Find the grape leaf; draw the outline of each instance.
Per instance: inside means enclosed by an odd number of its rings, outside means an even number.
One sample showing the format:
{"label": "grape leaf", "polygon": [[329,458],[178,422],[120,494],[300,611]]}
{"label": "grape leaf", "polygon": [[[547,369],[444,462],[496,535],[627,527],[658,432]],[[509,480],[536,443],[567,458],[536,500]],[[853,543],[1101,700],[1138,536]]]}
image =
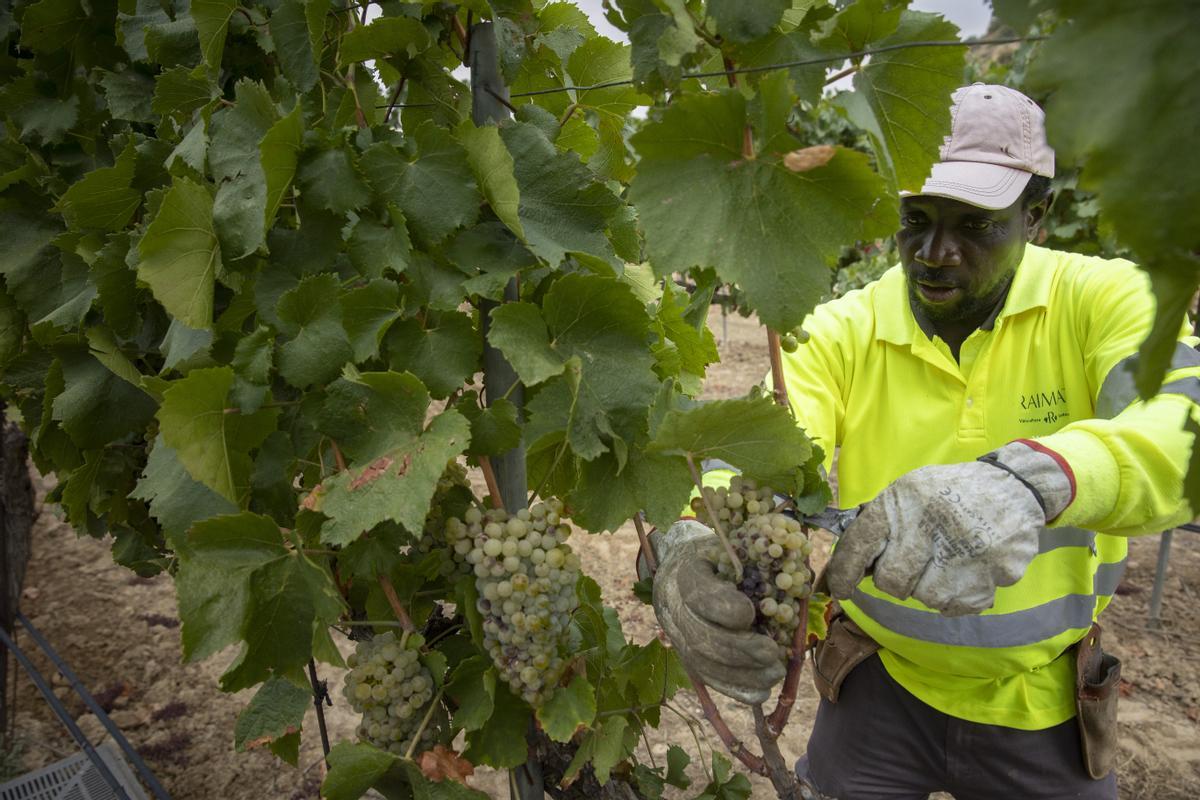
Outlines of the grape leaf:
{"label": "grape leaf", "polygon": [[264,230],[269,230],[273,223],[277,212],[295,174],[303,131],[302,107],[298,104],[290,113],[272,125],[260,141],[259,146],[261,163],[266,187],[266,197],[264,221]]}
{"label": "grape leaf", "polygon": [[497,680],[496,672],[489,658],[482,656],[474,656],[462,662],[456,669],[446,687],[447,694],[456,701],[457,707],[453,719],[453,726],[468,731],[479,730],[493,714]]}
{"label": "grape leaf", "polygon": [[337,276],[330,273],[323,273],[302,279],[298,286],[281,297],[277,306],[277,314],[285,329],[292,339],[281,346],[279,358],[279,372],[289,383],[300,388],[329,381],[338,375],[345,363],[353,358],[353,349],[346,330],[343,326],[341,306],[338,299],[340,288]]}
{"label": "grape leaf", "polygon": [[[213,216],[223,249],[233,261],[254,252],[265,240],[265,222],[268,218],[268,190],[260,146],[278,120],[278,114],[269,93],[257,82],[242,79],[236,86],[237,104],[212,115],[212,142],[209,152],[209,165],[218,187],[214,202]],[[275,148],[289,137],[287,128],[277,132],[271,143],[271,154],[279,157],[273,165],[287,164],[291,154],[276,152]],[[277,175],[275,190],[282,192]]]}
{"label": "grape leaf", "polygon": [[104,89],[106,103],[113,118],[134,122],[149,123],[155,121],[151,101],[155,83],[153,79],[131,68],[116,72],[104,71],[100,84]]}
{"label": "grape leaf", "polygon": [[386,341],[392,368],[399,371],[410,371],[422,380],[434,397],[444,398],[457,389],[477,371],[482,350],[481,339],[470,317],[462,313],[453,311],[428,315],[424,325],[416,319],[401,320],[393,324],[388,332]]}
{"label": "grape leaf", "polygon": [[519,191],[514,174],[514,163],[495,126],[488,125],[477,127],[467,119],[456,128],[456,137],[463,145],[480,190],[497,217],[519,237],[524,239],[524,233],[519,216]]}
{"label": "grape leaf", "polygon": [[53,418],[61,422],[63,429],[81,449],[97,448],[131,433],[143,431],[154,415],[155,403],[145,392],[120,378],[89,353],[80,349],[60,352],[65,384],[65,390],[53,399]]}
{"label": "grape leaf", "polygon": [[29,77],[8,82],[3,88],[0,98],[4,105],[7,117],[13,121],[20,130],[20,140],[25,141],[39,140],[44,144],[55,144],[61,142],[68,131],[74,127],[78,121],[80,100],[78,95],[73,94],[64,100],[57,97],[51,88]]}
{"label": "grape leaf", "polygon": [[392,372],[363,372],[351,378],[340,378],[328,387],[318,421],[319,431],[335,440],[351,465],[362,466],[409,442],[421,432],[429,404],[429,394],[423,384],[412,374]]}
{"label": "grape leaf", "polygon": [[274,334],[266,326],[260,326],[251,333],[245,336],[237,342],[231,364],[238,376],[252,383],[264,384],[268,381],[273,355]]}
{"label": "grape leaf", "polygon": [[408,58],[413,58],[429,48],[432,43],[429,34],[419,20],[401,17],[381,17],[364,26],[355,28],[342,37],[339,55],[339,66],[344,67],[353,63],[374,59],[380,59],[403,54]]}
{"label": "grape leaf", "polygon": [[503,292],[510,279],[523,269],[537,265],[537,258],[515,238],[514,234],[497,221],[488,221],[462,231],[452,240],[446,251],[449,258],[463,273],[475,275],[462,284],[464,290],[470,295],[478,295],[498,301],[503,300]]}
{"label": "grape leaf", "polygon": [[[550,379],[528,404],[532,422],[538,429],[537,437],[531,434],[531,441],[554,430],[564,431],[574,452],[583,459],[595,458],[619,438],[616,432],[630,419],[644,417],[645,409],[661,385],[652,370],[653,359],[644,346],[649,329],[649,316],[628,285],[613,279],[576,273],[560,279],[548,291],[543,302],[542,312],[549,337],[548,347],[567,365],[563,373]],[[516,352],[492,339],[493,343],[511,360]]]}
{"label": "grape leaf", "polygon": [[605,234],[611,219],[622,203],[574,154],[559,152],[551,141],[534,125],[527,123],[513,123],[501,129],[500,133],[515,165],[515,177],[521,194],[518,213],[529,249],[552,266],[557,266],[568,252],[587,253],[617,264],[615,254]]}
{"label": "grape leaf", "polygon": [[171,382],[163,394],[163,402],[157,413],[163,441],[175,450],[180,461],[191,476],[236,505],[240,505],[248,484],[251,461],[249,454],[275,429],[276,409],[263,409],[251,414],[228,413],[228,396],[234,380],[234,371],[229,366],[194,370],[181,379]]}
{"label": "grape leaf", "polygon": [[498,398],[488,407],[481,409],[477,395],[473,392],[466,392],[454,407],[468,419],[471,429],[471,445],[468,452],[473,455],[498,455],[519,446],[521,442],[521,428],[517,420],[518,414],[517,407],[509,400],[503,397]]}
{"label": "grape leaf", "polygon": [[[240,633],[245,645],[238,657],[221,678],[221,690],[231,692],[250,687],[271,677],[273,672],[299,671],[312,658],[314,636],[327,636],[325,629],[337,619],[343,608],[341,596],[328,571],[293,550],[288,550],[286,555],[279,554],[254,570],[248,582],[247,601],[241,612],[242,623]],[[210,523],[200,522],[189,535],[190,565],[192,569],[222,569],[230,554],[222,549],[230,545],[224,540],[213,541],[207,534],[211,528],[231,519],[223,516]],[[219,552],[211,553],[209,544]]]}
{"label": "grape leaf", "polygon": [[391,325],[400,316],[399,286],[391,280],[378,278],[363,286],[351,290],[341,296],[342,321],[352,346],[354,363],[359,363],[377,355],[381,341]]}
{"label": "grape leaf", "polygon": [[754,40],[769,33],[781,20],[784,12],[792,6],[791,0],[763,0],[753,3],[747,3],[740,0],[707,0],[708,13],[715,20],[718,33],[724,38],[734,42],[746,42]]}
{"label": "grape leaf", "polygon": [[[1200,236],[1192,222],[1200,212],[1200,154],[1193,148],[1178,148],[1174,131],[1196,130],[1200,123],[1200,86],[1186,75],[1200,41],[1195,4],[1176,0],[1131,6],[1110,0],[1091,3],[1061,0],[1055,4],[1066,20],[1040,48],[1029,68],[1029,88],[1046,95],[1047,134],[1059,160],[1084,165],[1078,185],[1097,193],[1103,224],[1111,225],[1119,241],[1132,248],[1139,262],[1149,273],[1158,304],[1154,329],[1142,347],[1136,384],[1143,397],[1157,391],[1170,360],[1186,300],[1200,281]],[[1148,185],[1159,197],[1170,198],[1170,213],[1164,214],[1160,205],[1145,200]],[[1169,169],[1163,169],[1162,153],[1172,153]]]}
{"label": "grape leaf", "polygon": [[650,451],[674,455],[692,455],[698,469],[702,459],[719,459],[739,468],[747,477],[790,494],[802,487],[802,469],[811,454],[811,442],[786,409],[767,398],[714,401],[686,411],[673,411],[667,414],[649,447]]}
{"label": "grape leaf", "polygon": [[310,200],[320,207],[339,214],[362,207],[370,200],[370,194],[348,149],[336,147],[307,156],[299,168],[298,181],[302,190]]}
{"label": "grape leaf", "polygon": [[560,686],[537,710],[537,718],[543,729],[553,741],[568,742],[579,728],[589,726],[596,718],[596,704],[595,689],[583,675],[576,675],[567,686]]}
{"label": "grape leaf", "polygon": [[[896,222],[896,199],[869,166],[867,156],[839,148],[826,165],[798,174],[773,157],[745,159],[742,154],[742,135],[747,116],[743,95],[728,89],[716,94],[681,96],[666,109],[658,121],[647,124],[632,140],[642,158],[629,193],[644,228],[650,261],[660,276],[700,266],[713,266],[724,280],[738,283],[765,324],[783,331],[797,326],[827,290],[830,270],[843,246],[891,234]],[[769,139],[769,130],[758,134]]]}
{"label": "grape leaf", "polygon": [[[827,52],[812,42],[810,29],[802,28],[795,30],[783,31],[777,30],[757,39],[734,47],[735,60],[738,65],[744,67],[766,67],[773,64],[804,61],[829,56]],[[791,87],[801,101],[816,105],[820,99],[825,83],[825,72],[817,65],[794,66],[786,72],[791,80]],[[746,74],[747,81],[753,84],[778,73],[764,70],[763,72]]]}
{"label": "grape leaf", "polygon": [[[381,143],[373,145],[362,154],[362,170],[377,192],[402,210],[415,236],[429,245],[438,244],[457,228],[473,223],[478,217],[481,198],[464,148],[446,131],[431,124],[424,124],[411,135],[416,145],[416,159],[410,163],[394,147]],[[437,203],[431,203],[429,198],[437,198]]]}
{"label": "grape leaf", "polygon": [[352,264],[364,277],[379,278],[388,270],[398,274],[404,272],[409,264],[412,247],[403,214],[396,206],[388,204],[386,222],[380,222],[368,216],[359,219],[352,232],[348,244],[348,253]]}
{"label": "grape leaf", "polygon": [[549,331],[539,308],[533,303],[513,302],[504,304],[492,310],[488,338],[491,345],[501,351],[526,386],[534,386],[564,371],[565,360],[561,354],[553,348]]}
{"label": "grape leaf", "polygon": [[[636,744],[637,736],[636,729],[630,729],[628,720],[623,715],[614,715],[606,718],[583,737],[579,747],[564,774],[564,781],[572,779],[587,763],[591,762],[595,771],[597,780],[603,784],[608,782],[612,768],[631,753]],[[633,744],[629,744],[632,733]]]}
{"label": "grape leaf", "polygon": [[173,320],[168,328],[167,332],[158,348],[164,357],[163,370],[178,369],[186,371],[186,366],[191,366],[193,357],[207,351],[213,340],[212,330],[197,330],[188,327],[177,320]]}
{"label": "grape leaf", "polygon": [[138,277],[149,285],[156,299],[175,317],[194,329],[208,329],[212,323],[215,277],[221,263],[221,250],[213,222],[213,200],[205,187],[183,178],[175,178],[156,215],[139,242]]}
{"label": "grape leaf", "polygon": [[[950,128],[950,94],[962,84],[965,48],[929,47],[897,50],[873,55],[854,77],[855,93],[840,93],[837,98],[851,122],[869,132],[878,162],[895,189],[918,191],[928,176],[931,165],[939,160],[939,151]],[[866,40],[869,45],[883,47],[915,41],[955,41],[958,37],[958,28],[935,14],[906,11],[900,17],[896,29],[880,40]]]}
{"label": "grape leaf", "polygon": [[357,538],[365,531],[386,520],[394,521],[411,531],[420,531],[438,481],[448,461],[462,453],[469,444],[469,424],[457,411],[449,409],[437,416],[425,431],[408,439],[363,467],[350,469],[324,481],[310,496],[312,509],[326,514],[331,519],[322,527],[321,540],[331,544],[345,544]]}
{"label": "grape leaf", "polygon": [[[599,157],[589,159],[589,167],[601,175],[626,182],[633,176],[632,168],[626,165],[625,119],[637,105],[650,105],[650,99],[628,86],[611,86],[577,92],[576,102],[581,111],[595,113]],[[587,86],[614,83],[628,80],[632,77],[629,46],[616,43],[604,38],[591,38],[573,51],[565,65],[574,86]]]}
{"label": "grape leaf", "polygon": [[399,757],[369,745],[347,741],[336,743],[328,755],[329,769],[321,785],[320,796],[326,800],[357,800],[381,781],[388,780],[399,784],[401,774]]}
{"label": "grape leaf", "polygon": [[504,683],[498,681],[495,688],[493,712],[481,728],[466,732],[467,749],[463,753],[472,763],[500,768],[514,767],[525,762],[529,754],[526,736],[529,727],[531,712],[528,706],[515,697]]}
{"label": "grape leaf", "polygon": [[675,375],[685,371],[703,379],[708,364],[718,362],[719,356],[715,339],[704,320],[695,325],[687,319],[688,299],[686,294],[674,288],[672,282],[666,282],[659,300],[655,327],[660,337],[660,346],[656,349],[655,356],[661,364],[666,357],[662,351],[669,349],[671,362],[678,362],[678,368],[668,372]]}
{"label": "grape leaf", "polygon": [[129,497],[146,501],[149,505],[151,515],[156,519],[169,537],[179,537],[186,533],[194,523],[210,517],[238,512],[237,506],[208,487],[192,478],[183,466],[174,450],[165,443],[160,435],[155,440],[141,477]]}
{"label": "grape leaf", "polygon": [[[179,569],[176,580],[185,661],[201,660],[251,635],[256,639],[262,631],[255,623],[271,623],[260,615],[263,611],[280,610],[274,601],[281,584],[279,578],[298,577],[300,589],[292,594],[295,606],[276,620],[279,627],[267,644],[280,646],[285,657],[274,665],[280,669],[300,666],[307,660],[312,636],[312,625],[318,609],[336,616],[341,607],[329,575],[289,547],[275,521],[263,516],[246,512],[212,518],[196,523],[185,539],[178,542]],[[232,667],[237,670],[245,664],[244,654]],[[290,645],[285,637],[296,639]]]}
{"label": "grape leaf", "polygon": [[53,245],[38,245],[50,231],[30,224],[20,217],[4,215],[15,224],[29,226],[30,230],[14,234],[14,257],[0,261],[0,272],[4,273],[9,292],[29,318],[34,337],[49,335],[44,328],[73,329],[83,321],[97,295],[97,289],[90,279],[87,264],[71,249],[75,236],[58,237]]}
{"label": "grape leaf", "polygon": [[237,6],[237,0],[191,0],[190,10],[199,38],[202,57],[211,74],[215,74],[220,70],[229,21]]}
{"label": "grape leaf", "polygon": [[[263,684],[247,706],[238,717],[234,730],[235,748],[239,752],[270,744],[286,736],[300,731],[305,713],[312,701],[313,696],[310,688],[299,686],[284,678],[274,677]],[[293,758],[290,763],[297,764]]]}
{"label": "grape leaf", "polygon": [[605,453],[580,465],[578,482],[569,492],[570,503],[574,510],[573,519],[590,531],[616,530],[640,510],[645,512],[650,524],[666,528],[678,518],[680,510],[685,507],[693,487],[692,479],[685,463],[677,458],[656,453],[647,453],[638,445],[631,447],[626,462],[622,465],[613,453]]}
{"label": "grape leaf", "polygon": [[735,772],[731,774],[731,763],[726,757],[715,751],[712,754],[712,781],[706,785],[696,800],[746,800],[751,796],[752,786],[748,778],[743,774]]}
{"label": "grape leaf", "polygon": [[59,201],[58,209],[71,228],[94,228],[102,230],[119,230],[127,224],[142,203],[142,193],[131,186],[134,164],[137,160],[137,153],[131,141],[121,153],[111,167],[102,167],[87,174],[64,193]]}
{"label": "grape leaf", "polygon": [[156,115],[186,117],[194,111],[209,103],[217,94],[217,87],[205,77],[195,75],[192,70],[185,67],[176,67],[162,71],[156,78],[153,97],[151,101],[151,109]]}
{"label": "grape leaf", "polygon": [[275,45],[281,71],[296,87],[299,92],[306,93],[314,87],[319,79],[319,72],[314,53],[308,19],[308,8],[313,7],[320,9],[320,4],[314,0],[283,0],[272,14],[269,21],[271,37]]}

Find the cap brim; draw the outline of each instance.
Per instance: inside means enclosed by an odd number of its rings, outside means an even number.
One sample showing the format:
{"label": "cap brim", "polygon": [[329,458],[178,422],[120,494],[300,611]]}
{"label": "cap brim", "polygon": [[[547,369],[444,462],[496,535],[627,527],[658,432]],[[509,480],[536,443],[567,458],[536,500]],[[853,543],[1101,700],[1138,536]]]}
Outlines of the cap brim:
{"label": "cap brim", "polygon": [[901,196],[926,195],[945,197],[962,201],[975,206],[995,210],[1009,207],[1018,200],[1033,174],[1029,172],[1009,167],[986,163],[959,161],[934,163],[930,176],[918,192],[901,191]]}

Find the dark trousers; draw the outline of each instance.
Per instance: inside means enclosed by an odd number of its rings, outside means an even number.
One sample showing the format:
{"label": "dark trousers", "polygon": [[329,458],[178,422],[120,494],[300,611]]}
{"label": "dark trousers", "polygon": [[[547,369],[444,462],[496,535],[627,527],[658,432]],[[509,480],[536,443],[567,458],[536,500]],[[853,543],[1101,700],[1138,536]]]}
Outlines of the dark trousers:
{"label": "dark trousers", "polygon": [[1029,731],[970,722],[946,715],[921,702],[890,677],[877,655],[872,656],[847,675],[836,705],[822,699],[806,755],[795,766],[823,795],[840,800],[922,800],[935,791],[949,792],[958,800],[1117,800],[1115,772],[1100,781],[1090,779],[1084,769],[1075,719],[1045,730]]}

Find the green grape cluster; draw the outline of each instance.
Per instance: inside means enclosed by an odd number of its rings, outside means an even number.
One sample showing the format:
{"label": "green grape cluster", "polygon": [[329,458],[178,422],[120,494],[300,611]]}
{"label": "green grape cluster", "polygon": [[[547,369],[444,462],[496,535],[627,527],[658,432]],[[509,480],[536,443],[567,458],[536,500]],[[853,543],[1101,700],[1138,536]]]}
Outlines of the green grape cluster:
{"label": "green grape cluster", "polygon": [[434,683],[429,671],[419,660],[419,649],[424,639],[418,635],[410,635],[399,639],[389,631],[357,644],[356,651],[346,659],[350,669],[345,678],[344,695],[356,712],[362,713],[362,721],[357,731],[359,738],[371,744],[396,754],[405,755],[412,745],[414,735],[419,737],[414,752],[424,751],[435,744],[445,726],[445,711],[439,707],[429,714],[429,706],[434,700]]}
{"label": "green grape cluster", "polygon": [[446,545],[443,535],[447,522],[456,505],[461,508],[473,500],[467,471],[464,466],[456,461],[450,461],[438,482],[421,534],[415,546],[415,552],[423,556],[431,552],[439,553],[442,558],[441,574],[448,577],[457,571],[457,565]]}
{"label": "green grape cluster", "polygon": [[808,342],[810,337],[808,333],[802,328],[798,327],[790,331],[782,334],[780,338],[780,347],[785,352],[791,353],[796,351],[800,345]]}
{"label": "green grape cluster", "polygon": [[487,651],[509,687],[534,707],[541,704],[557,684],[566,664],[559,652],[565,638],[572,613],[577,607],[576,585],[580,575],[580,559],[566,543],[572,529],[563,517],[563,502],[551,498],[510,516],[502,510],[467,509],[462,519],[447,519],[446,536],[463,570],[474,575]]}
{"label": "green grape cluster", "polygon": [[704,487],[704,499],[696,498],[691,502],[698,519],[711,527],[715,527],[707,506],[712,507],[743,568],[741,579],[737,581],[732,561],[723,546],[715,543],[705,554],[717,567],[718,575],[737,582],[738,588],[754,602],[757,610],[755,627],[770,636],[781,646],[781,654],[785,655],[797,628],[802,622],[801,601],[811,595],[813,575],[805,563],[813,547],[799,521],[776,511],[774,492],[768,487],[757,487],[754,482],[735,475],[728,488]]}

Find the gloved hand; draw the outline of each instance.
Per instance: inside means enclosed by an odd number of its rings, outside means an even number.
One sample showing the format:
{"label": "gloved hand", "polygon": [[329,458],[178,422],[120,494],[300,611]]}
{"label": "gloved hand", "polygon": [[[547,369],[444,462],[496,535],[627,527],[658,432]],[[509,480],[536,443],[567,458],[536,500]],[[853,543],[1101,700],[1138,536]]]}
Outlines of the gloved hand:
{"label": "gloved hand", "polygon": [[825,573],[833,597],[847,599],[868,571],[873,571],[874,584],[881,590],[903,600],[911,596],[946,615],[979,613],[993,605],[996,588],[1017,582],[1038,552],[1040,531],[1046,523],[1059,515],[1073,499],[1073,484],[1055,457],[1016,441],[974,462],[924,467],[900,477],[869,503],[840,539]]}
{"label": "gloved hand", "polygon": [[658,566],[653,585],[653,604],[658,620],[689,672],[708,686],[743,703],[752,704],[764,702],[770,695],[771,688],[783,678],[786,670],[777,645],[772,639],[751,629],[756,613],[753,603],[730,582],[717,577],[714,564],[703,555],[719,542],[711,528],[693,520],[681,520],[673,525],[665,535],[652,537]]}

